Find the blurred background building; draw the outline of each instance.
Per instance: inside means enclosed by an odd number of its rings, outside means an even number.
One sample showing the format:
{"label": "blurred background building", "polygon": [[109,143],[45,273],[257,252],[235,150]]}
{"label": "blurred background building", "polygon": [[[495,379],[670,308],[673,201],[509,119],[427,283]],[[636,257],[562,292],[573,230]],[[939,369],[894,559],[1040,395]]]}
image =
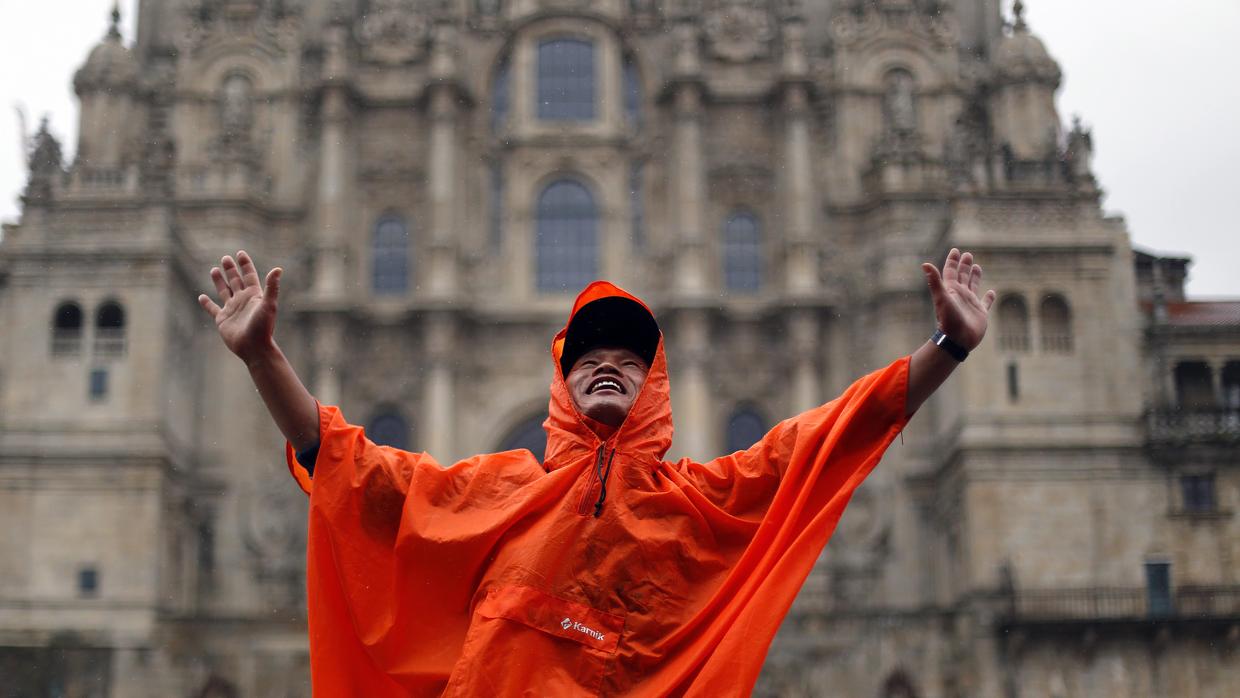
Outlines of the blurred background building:
{"label": "blurred background building", "polygon": [[667,336],[678,436],[671,455],[705,459],[750,444],[776,421],[832,397],[855,377],[914,349],[934,328],[919,264],[957,246],[976,251],[999,295],[988,340],[915,419],[855,497],[774,645],[755,695],[921,697],[1240,696],[1240,301],[1191,301],[1182,291],[1189,260],[1133,250],[1122,220],[1103,215],[1088,130],[1063,123],[1054,101],[1062,70],[1025,21],[1020,1],[1005,18],[997,0],[182,0],[142,1],[135,46],[123,45],[115,20],[73,80],[81,105],[79,149],[70,162],[46,127],[33,139],[22,221],[5,229],[0,258],[0,696],[308,696],[303,574],[305,498],[286,475],[280,438],[248,378],[195,301],[220,257],[246,248],[263,268],[286,268],[278,339],[314,392],[382,443],[428,451],[444,463],[477,452],[525,446],[540,452],[550,373],[549,344],[577,290],[594,277],[610,278],[651,300]]}

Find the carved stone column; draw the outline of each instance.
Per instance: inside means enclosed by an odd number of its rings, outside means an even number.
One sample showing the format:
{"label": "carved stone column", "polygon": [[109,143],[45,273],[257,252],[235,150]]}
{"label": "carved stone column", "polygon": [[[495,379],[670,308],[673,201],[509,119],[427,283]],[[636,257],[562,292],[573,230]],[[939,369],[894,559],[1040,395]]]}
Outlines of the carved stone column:
{"label": "carved stone column", "polygon": [[457,75],[455,30],[450,24],[438,24],[435,28],[430,68],[432,82],[428,90],[428,108],[430,119],[429,170],[430,258],[425,268],[426,294],[434,298],[451,298],[456,292],[458,275],[455,233],[456,225],[455,221],[457,181],[457,131],[459,86],[455,82]]}
{"label": "carved stone column", "polygon": [[312,392],[319,402],[325,405],[339,405],[342,397],[342,388],[341,363],[343,359],[345,322],[343,317],[337,314],[322,313],[315,318],[314,331],[312,341],[313,369]]}
{"label": "carved stone column", "polygon": [[676,28],[675,85],[672,97],[675,116],[672,167],[672,210],[674,230],[678,243],[675,253],[675,289],[681,296],[699,296],[705,293],[707,280],[704,249],[705,201],[705,176],[701,127],[703,87],[696,25],[683,21]]}
{"label": "carved stone column", "polygon": [[793,361],[792,384],[792,412],[798,414],[818,406],[822,403],[822,392],[815,360],[820,348],[819,325],[817,318],[811,310],[793,310],[788,319],[790,353]]}
{"label": "carved stone column", "polygon": [[677,454],[701,461],[714,457],[719,450],[716,440],[711,408],[712,400],[708,370],[710,347],[709,319],[703,309],[684,310],[677,316],[675,340],[680,361],[676,367],[676,373],[671,382],[675,393],[674,417],[677,425]]}
{"label": "carved stone column", "polygon": [[784,23],[783,90],[783,103],[785,126],[784,151],[784,184],[785,208],[787,212],[785,236],[787,242],[784,275],[786,291],[793,295],[813,293],[818,285],[814,239],[815,216],[814,177],[812,163],[812,145],[810,139],[810,115],[808,61],[804,45],[804,24],[797,18],[790,18]]}
{"label": "carved stone column", "polygon": [[325,41],[326,53],[324,64],[319,172],[316,197],[318,227],[313,245],[315,261],[314,294],[320,298],[342,298],[346,285],[345,248],[349,183],[348,162],[350,148],[348,126],[350,117],[346,81],[348,65],[345,51],[346,29],[342,24],[334,24],[327,29]]}
{"label": "carved stone column", "polygon": [[450,315],[442,313],[432,313],[426,317],[424,329],[424,354],[425,376],[419,435],[420,447],[447,466],[455,459],[455,389],[452,363],[456,347],[454,322]]}

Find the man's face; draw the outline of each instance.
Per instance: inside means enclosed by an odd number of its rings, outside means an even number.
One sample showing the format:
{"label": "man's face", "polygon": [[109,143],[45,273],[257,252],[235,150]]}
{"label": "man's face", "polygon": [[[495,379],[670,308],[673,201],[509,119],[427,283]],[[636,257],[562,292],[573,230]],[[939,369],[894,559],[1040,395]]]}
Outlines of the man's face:
{"label": "man's face", "polygon": [[649,368],[641,357],[629,349],[620,347],[599,347],[591,350],[578,359],[566,377],[566,383],[575,404],[580,413],[606,425],[617,427],[622,423],[645,381]]}

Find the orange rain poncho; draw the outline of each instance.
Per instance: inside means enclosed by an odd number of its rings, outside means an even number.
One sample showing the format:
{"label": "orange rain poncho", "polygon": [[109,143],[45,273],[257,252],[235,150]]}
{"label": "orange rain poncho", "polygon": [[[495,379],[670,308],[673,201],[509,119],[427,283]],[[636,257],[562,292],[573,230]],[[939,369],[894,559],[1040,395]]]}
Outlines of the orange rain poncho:
{"label": "orange rain poncho", "polygon": [[[312,477],[295,460],[291,445],[286,445],[289,468],[310,499],[307,572],[309,634],[314,695],[318,698],[410,696],[749,695],[773,637],[850,498],[905,422],[907,357],[860,379],[834,401],[782,422],[750,449],[704,463],[663,461],[673,434],[666,361],[661,339],[650,372],[624,424],[603,443],[579,416],[558,366],[563,330],[555,341],[545,464],[525,450],[475,456],[444,469],[432,457],[375,445],[334,407],[320,406],[320,446]],[[606,282],[595,282],[579,296],[573,312],[599,297],[630,295]],[[600,458],[612,460],[604,504],[596,519]]]}

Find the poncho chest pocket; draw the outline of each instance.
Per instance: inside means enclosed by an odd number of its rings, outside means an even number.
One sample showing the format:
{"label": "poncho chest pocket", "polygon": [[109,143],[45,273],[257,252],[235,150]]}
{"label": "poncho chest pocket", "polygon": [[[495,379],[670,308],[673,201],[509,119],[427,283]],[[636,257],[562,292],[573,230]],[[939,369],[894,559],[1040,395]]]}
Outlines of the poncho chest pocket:
{"label": "poncho chest pocket", "polygon": [[624,629],[624,617],[599,611],[587,605],[556,597],[533,587],[512,585],[492,588],[476,608],[457,663],[444,695],[553,695],[557,696],[596,695],[609,663],[613,661]]}

